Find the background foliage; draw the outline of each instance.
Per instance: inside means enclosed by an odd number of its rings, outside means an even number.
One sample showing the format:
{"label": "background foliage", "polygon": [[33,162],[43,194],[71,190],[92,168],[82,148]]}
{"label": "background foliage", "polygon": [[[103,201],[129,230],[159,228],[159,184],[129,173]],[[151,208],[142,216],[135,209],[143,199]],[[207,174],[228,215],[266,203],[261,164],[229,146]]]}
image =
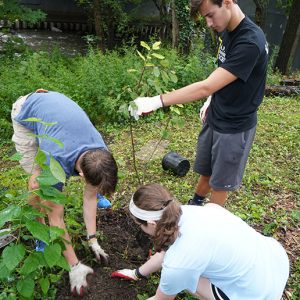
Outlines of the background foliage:
{"label": "background foliage", "polygon": [[[127,71],[129,69],[142,69],[142,61],[137,56],[135,47],[125,47],[119,52],[115,51],[104,54],[102,52],[91,49],[87,56],[81,56],[72,59],[63,56],[57,51],[51,54],[44,52],[26,53],[16,58],[2,57],[2,66],[0,72],[0,100],[3,104],[0,108],[1,131],[4,137],[9,137],[11,133],[9,122],[11,105],[20,95],[25,95],[38,88],[59,91],[74,99],[87,113],[94,122],[117,122],[125,119],[117,112],[122,103],[133,100],[122,90],[126,86],[134,86],[136,82],[135,74]],[[162,49],[161,54],[167,57],[170,69],[174,69],[178,76],[178,82],[165,87],[169,90],[183,86],[191,82],[205,78],[213,68],[214,58],[202,52],[200,47],[187,57],[183,57],[174,50],[170,49]],[[149,91],[149,94],[158,94],[153,86]],[[152,78],[152,73],[146,73],[146,80]],[[122,97],[117,95],[125,93]]]}

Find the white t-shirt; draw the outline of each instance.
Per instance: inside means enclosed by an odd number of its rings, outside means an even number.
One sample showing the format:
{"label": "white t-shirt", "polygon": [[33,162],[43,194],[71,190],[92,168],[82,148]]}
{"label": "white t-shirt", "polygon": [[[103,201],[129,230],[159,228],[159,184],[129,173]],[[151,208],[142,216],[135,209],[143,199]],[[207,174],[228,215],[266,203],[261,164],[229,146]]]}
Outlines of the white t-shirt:
{"label": "white t-shirt", "polygon": [[174,295],[184,290],[189,290],[195,294],[200,276],[209,279],[215,286],[219,288],[232,300],[280,300],[289,274],[289,264],[287,255],[283,248],[275,239],[261,235],[239,218],[217,204],[207,204],[203,207],[182,205],[182,214],[179,224],[180,235],[166,252],[162,267],[160,289],[167,295]]}

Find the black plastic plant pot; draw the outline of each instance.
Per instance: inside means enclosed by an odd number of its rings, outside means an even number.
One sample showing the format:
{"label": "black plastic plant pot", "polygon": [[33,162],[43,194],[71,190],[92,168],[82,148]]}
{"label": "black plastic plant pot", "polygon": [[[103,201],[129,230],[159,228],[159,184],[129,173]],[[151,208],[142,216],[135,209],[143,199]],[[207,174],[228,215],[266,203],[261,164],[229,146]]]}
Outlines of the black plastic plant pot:
{"label": "black plastic plant pot", "polygon": [[168,170],[172,172],[175,175],[182,177],[186,175],[190,168],[190,162],[185,158],[179,155],[178,153],[171,151],[164,156],[162,160],[162,165],[163,169],[167,171]]}

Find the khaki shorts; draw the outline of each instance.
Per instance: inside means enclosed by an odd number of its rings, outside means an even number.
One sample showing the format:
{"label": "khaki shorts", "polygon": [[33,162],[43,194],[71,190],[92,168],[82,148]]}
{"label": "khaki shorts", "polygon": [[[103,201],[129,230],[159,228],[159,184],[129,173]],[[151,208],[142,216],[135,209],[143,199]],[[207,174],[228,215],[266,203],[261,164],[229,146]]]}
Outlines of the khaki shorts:
{"label": "khaki shorts", "polygon": [[34,161],[38,149],[38,145],[35,137],[29,135],[33,133],[33,132],[14,120],[14,119],[19,113],[24,103],[30,94],[19,97],[12,107],[11,115],[14,133],[13,132],[12,140],[15,144],[16,151],[22,153],[22,158],[19,162],[20,164],[27,173],[31,174],[35,171],[40,169],[37,166]]}

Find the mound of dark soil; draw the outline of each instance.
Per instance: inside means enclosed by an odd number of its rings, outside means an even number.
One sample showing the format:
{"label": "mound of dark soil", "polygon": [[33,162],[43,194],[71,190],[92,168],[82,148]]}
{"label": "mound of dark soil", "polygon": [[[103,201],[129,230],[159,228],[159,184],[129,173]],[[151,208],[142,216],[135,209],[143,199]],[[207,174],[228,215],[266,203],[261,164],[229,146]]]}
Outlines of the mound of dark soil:
{"label": "mound of dark soil", "polygon": [[[111,278],[110,274],[118,269],[127,268],[134,269],[146,261],[149,254],[149,250],[152,246],[149,239],[132,220],[126,211],[121,209],[110,211],[100,210],[98,214],[97,222],[97,227],[98,231],[103,233],[104,238],[100,243],[101,247],[109,254],[110,258],[108,267],[104,267],[97,263],[93,263],[91,260],[92,255],[86,251],[77,251],[77,255],[82,262],[93,267],[95,274],[88,278],[89,286],[88,292],[83,299],[111,300],[122,299],[137,299],[137,295],[147,292],[147,280],[141,280],[134,282],[117,278]],[[67,273],[59,285],[56,299],[61,300],[78,298],[73,296],[70,291],[70,285]],[[87,255],[91,258],[86,258]]]}

